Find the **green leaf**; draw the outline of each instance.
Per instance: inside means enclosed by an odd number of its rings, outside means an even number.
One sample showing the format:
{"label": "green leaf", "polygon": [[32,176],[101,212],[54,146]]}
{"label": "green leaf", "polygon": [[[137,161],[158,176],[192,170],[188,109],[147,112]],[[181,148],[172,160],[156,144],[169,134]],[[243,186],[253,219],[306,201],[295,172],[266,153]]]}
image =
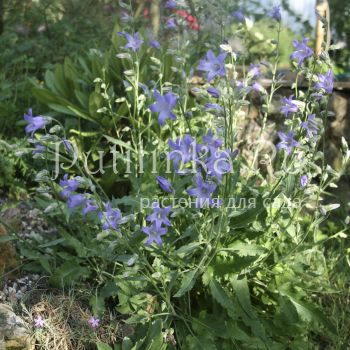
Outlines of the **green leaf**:
{"label": "green leaf", "polygon": [[124,337],[122,343],[122,350],[132,350],[133,346],[133,344],[130,338],[126,337]]}
{"label": "green leaf", "polygon": [[113,348],[112,348],[107,344],[99,342],[97,344],[96,342],[97,349],[100,350],[113,350]]}
{"label": "green leaf", "polygon": [[228,310],[232,311],[234,309],[234,305],[231,299],[227,294],[226,292],[216,280],[211,280],[209,284],[210,291],[215,300],[223,307]]}
{"label": "green leaf", "polygon": [[51,275],[52,273],[51,268],[49,262],[49,260],[45,258],[40,258],[39,261],[42,267]]}
{"label": "green leaf", "polygon": [[221,249],[221,250],[226,251],[235,251],[240,256],[253,256],[260,255],[266,252],[266,248],[253,244],[246,243],[239,241],[235,241],[226,248]]}
{"label": "green leaf", "polygon": [[313,305],[305,301],[300,300],[290,289],[289,285],[286,289],[285,286],[279,289],[281,295],[287,296],[292,303],[296,309],[300,318],[305,321],[310,322],[316,322],[323,325],[325,328],[334,333],[336,333],[336,328],[329,318],[328,318],[318,309]]}
{"label": "green leaf", "polygon": [[151,326],[148,331],[146,338],[144,342],[145,348],[145,350],[151,350],[155,349],[160,350],[164,349],[164,344],[162,330],[162,322],[159,318],[151,324]]}
{"label": "green leaf", "polygon": [[74,248],[76,252],[78,257],[86,257],[87,253],[87,249],[86,248],[81,241],[76,238],[65,232],[61,232],[61,234],[70,245]]}
{"label": "green leaf", "polygon": [[255,206],[251,208],[250,207],[240,210],[234,210],[230,213],[227,216],[231,218],[230,223],[230,228],[236,228],[245,227],[256,219],[259,214],[266,210],[264,206],[263,201],[261,197],[257,197],[255,201]]}
{"label": "green leaf", "polygon": [[178,255],[185,255],[192,253],[198,247],[202,245],[202,243],[198,242],[193,242],[181,247],[177,250],[174,252]]}
{"label": "green leaf", "polygon": [[53,247],[51,246],[59,245],[59,244],[64,242],[67,240],[64,238],[60,238],[55,240],[54,240],[44,244],[42,244],[38,247],[42,248]]}
{"label": "green leaf", "polygon": [[68,260],[62,265],[54,271],[51,277],[51,282],[56,286],[62,287],[65,286],[70,286],[79,280],[82,280],[88,277],[91,273],[90,269],[86,267],[79,266],[77,259],[71,259],[73,260]]}
{"label": "green leaf", "polygon": [[181,286],[177,293],[173,296],[176,297],[180,297],[192,289],[196,280],[196,278],[197,270],[192,270],[184,274],[184,276],[182,280]]}
{"label": "green leaf", "polygon": [[17,237],[13,235],[3,235],[5,236],[0,236],[0,244],[3,243],[4,243],[18,239],[17,238]]}
{"label": "green leaf", "polygon": [[230,279],[231,284],[235,290],[239,304],[243,311],[242,316],[243,319],[246,324],[251,327],[253,333],[257,336],[263,339],[265,338],[265,331],[256,314],[252,306],[250,299],[250,294],[246,276],[242,279],[238,279],[236,275]]}
{"label": "green leaf", "polygon": [[133,152],[135,152],[135,151],[130,144],[124,142],[120,140],[114,138],[107,135],[104,135],[105,138],[112,143],[119,146],[129,150]]}
{"label": "green leaf", "polygon": [[98,93],[96,92],[92,92],[89,97],[89,113],[96,118],[98,115],[97,110],[102,107],[103,100],[102,96]]}

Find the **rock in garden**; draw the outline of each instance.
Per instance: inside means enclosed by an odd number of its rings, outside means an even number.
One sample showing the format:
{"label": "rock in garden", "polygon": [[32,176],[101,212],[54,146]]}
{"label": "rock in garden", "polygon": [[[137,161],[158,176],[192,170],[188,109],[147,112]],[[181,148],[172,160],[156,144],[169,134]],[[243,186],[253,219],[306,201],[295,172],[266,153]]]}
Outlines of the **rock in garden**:
{"label": "rock in garden", "polygon": [[10,306],[5,304],[0,304],[0,349],[13,350],[34,350],[34,345],[31,336],[30,328],[28,326],[20,317],[15,314]]}

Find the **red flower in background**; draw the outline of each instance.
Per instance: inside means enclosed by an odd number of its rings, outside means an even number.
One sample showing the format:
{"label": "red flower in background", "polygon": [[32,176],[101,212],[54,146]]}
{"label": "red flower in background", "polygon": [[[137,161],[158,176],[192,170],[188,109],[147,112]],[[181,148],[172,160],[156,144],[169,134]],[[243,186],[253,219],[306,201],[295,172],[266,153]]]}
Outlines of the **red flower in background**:
{"label": "red flower in background", "polygon": [[188,12],[185,10],[175,10],[174,12],[185,20],[190,28],[194,30],[199,30],[200,28],[199,24],[197,19]]}
{"label": "red flower in background", "polygon": [[[187,11],[183,9],[171,9],[172,11],[180,17],[184,19],[189,27],[193,30],[194,30],[198,31],[200,28],[197,18],[193,16]],[[148,7],[145,7],[143,10],[143,17],[146,19],[150,19],[150,11]],[[148,0],[147,3],[151,3],[152,1],[153,0]]]}
{"label": "red flower in background", "polygon": [[149,12],[150,14],[149,8],[145,7],[143,10],[143,14],[144,18],[149,19]]}

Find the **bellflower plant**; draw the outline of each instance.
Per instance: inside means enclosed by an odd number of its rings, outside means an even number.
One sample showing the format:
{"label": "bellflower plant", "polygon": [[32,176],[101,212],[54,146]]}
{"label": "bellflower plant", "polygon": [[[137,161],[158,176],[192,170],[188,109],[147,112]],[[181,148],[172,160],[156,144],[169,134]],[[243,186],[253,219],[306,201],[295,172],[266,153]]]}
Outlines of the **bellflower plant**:
{"label": "bellflower plant", "polygon": [[133,36],[127,33],[123,32],[118,32],[119,35],[123,36],[127,39],[127,43],[124,47],[125,49],[129,49],[135,52],[139,51],[139,50],[141,46],[144,41],[140,38],[140,36],[138,32]]}
{"label": "bellflower plant", "polygon": [[315,89],[318,90],[319,90],[323,89],[327,94],[331,94],[333,90],[333,73],[331,69],[329,69],[325,75],[321,74],[318,74],[318,81],[315,85]]}
{"label": "bellflower plant", "polygon": [[245,21],[245,16],[243,10],[238,10],[234,12],[233,11],[232,15],[235,20],[241,23],[244,23]]}
{"label": "bellflower plant", "polygon": [[217,56],[216,57],[212,50],[209,50],[206,55],[206,58],[201,60],[199,64],[198,69],[201,71],[207,72],[207,79],[209,82],[213,80],[216,76],[221,77],[225,76],[225,60],[227,55],[225,52],[221,53]]}
{"label": "bellflower plant", "polygon": [[43,117],[44,116],[33,116],[32,109],[30,108],[27,113],[24,114],[24,119],[27,123],[26,127],[25,128],[26,133],[31,135],[33,137],[35,132],[42,129],[47,125],[49,121],[48,119]]}
{"label": "bellflower plant", "polygon": [[212,97],[216,98],[220,98],[220,91],[217,89],[213,87],[209,87],[207,90],[207,91]]}
{"label": "bellflower plant", "polygon": [[168,9],[175,9],[177,6],[177,2],[174,0],[167,0],[165,4],[165,8]]}
{"label": "bellflower plant", "polygon": [[171,193],[173,192],[172,186],[170,182],[165,178],[161,176],[157,176],[156,178],[159,185],[164,192]]}
{"label": "bellflower plant", "polygon": [[[72,104],[55,109],[54,126],[46,131],[47,119],[28,112],[25,130],[32,145],[42,145],[44,151],[37,159],[43,166],[34,178],[40,184],[34,196],[46,215],[58,226],[54,236],[38,235],[29,238],[31,245],[39,247],[37,254],[28,254],[28,245],[20,251],[36,271],[42,270],[58,288],[76,286],[88,295],[91,311],[87,324],[94,329],[98,348],[123,347],[144,349],[281,349],[287,346],[292,349],[319,348],[312,340],[326,337],[330,348],[339,346],[332,341],[337,328],[322,310],[333,297],[323,302],[321,297],[336,288],[328,281],[337,273],[323,274],[332,240],[339,246],[344,247],[346,225],[330,235],[323,234],[330,212],[338,207],[327,194],[334,187],[350,161],[350,152],[344,140],[339,172],[327,164],[322,151],[328,147],[323,132],[327,127],[329,98],[333,88],[332,63],[326,51],[318,58],[308,45],[308,39],[293,42],[295,51],[289,57],[297,63],[292,65],[297,77],[302,73],[309,88],[301,90],[296,83],[281,101],[282,119],[272,113],[277,91],[282,91],[278,71],[281,25],[281,6],[275,6],[270,13],[273,54],[269,63],[248,48],[245,53],[235,51],[227,42],[203,41],[206,35],[199,35],[198,47],[212,47],[201,60],[197,56],[186,25],[171,34],[162,24],[152,37],[143,32],[130,35],[138,19],[132,17],[119,34],[127,41],[119,53],[93,61],[94,89],[86,88],[88,95],[73,92],[81,104],[88,100],[89,107],[85,110]],[[161,12],[161,20],[180,18],[181,23],[199,24],[185,2],[163,1]],[[256,29],[240,10],[233,15],[242,25],[224,26],[221,38],[237,37],[248,46],[248,39]],[[118,344],[103,344],[107,318],[119,326],[121,318],[133,331]],[[78,114],[80,128],[66,127],[64,111]],[[266,73],[272,77],[271,84],[262,85],[259,80]],[[143,45],[142,37],[161,40]],[[69,150],[61,143],[64,139],[72,143]],[[131,17],[134,9],[123,4]],[[222,19],[223,26],[230,17],[227,13]],[[69,174],[60,175],[64,168]]]}
{"label": "bellflower plant", "polygon": [[167,92],[166,94],[162,96],[157,90],[154,90],[154,95],[156,102],[155,102],[149,107],[152,112],[159,113],[158,117],[158,121],[161,126],[165,126],[165,121],[166,119],[170,119],[175,120],[176,118],[175,114],[174,114],[173,110],[176,105],[177,99],[175,95],[171,92]]}
{"label": "bellflower plant", "polygon": [[294,148],[299,146],[299,144],[294,138],[294,131],[292,130],[286,134],[282,132],[278,132],[278,135],[281,141],[277,144],[277,148],[280,149],[284,149],[288,155],[291,153]]}
{"label": "bellflower plant", "polygon": [[68,208],[72,209],[82,205],[85,201],[86,199],[84,195],[80,194],[69,194],[68,197],[67,202]]}
{"label": "bellflower plant", "polygon": [[71,193],[77,190],[79,186],[79,182],[77,178],[68,179],[68,174],[65,174],[62,180],[60,180],[59,184],[62,189],[62,190],[60,193],[63,198],[64,198],[68,197]]}
{"label": "bellflower plant", "polygon": [[103,230],[113,229],[114,230],[118,230],[120,224],[124,222],[123,218],[122,220],[122,215],[119,209],[113,209],[110,202],[104,204],[105,211],[99,213],[99,217],[102,223],[102,226]]}
{"label": "bellflower plant", "polygon": [[171,222],[169,220],[168,216],[172,208],[171,209],[171,206],[163,208],[156,207],[154,208],[152,214],[148,215],[146,219],[148,221],[155,225],[155,226],[157,230],[163,225],[167,226],[171,226]]}
{"label": "bellflower plant", "polygon": [[309,40],[309,38],[305,38],[301,41],[293,40],[293,45],[295,49],[295,51],[290,55],[291,59],[296,59],[298,62],[299,67],[302,63],[303,63],[305,59],[313,55],[313,51],[312,50],[307,44]]}
{"label": "bellflower plant", "polygon": [[281,6],[279,5],[275,6],[274,6],[271,11],[267,13],[268,16],[276,20],[277,21],[281,21],[282,18],[281,13]]}
{"label": "bellflower plant", "polygon": [[315,120],[316,116],[315,114],[309,114],[306,121],[301,123],[301,127],[305,129],[309,138],[311,139],[315,136],[316,136],[319,130],[319,128]]}
{"label": "bellflower plant", "polygon": [[214,203],[212,196],[215,191],[217,187],[215,183],[210,181],[204,181],[200,174],[195,177],[195,184],[196,186],[187,190],[187,193],[192,196],[196,196],[196,208],[201,208],[205,206],[211,206],[215,205],[215,201]]}
{"label": "bellflower plant", "polygon": [[281,102],[284,104],[281,107],[281,111],[285,116],[286,118],[291,114],[299,112],[299,108],[297,104],[295,103],[293,99],[295,97],[292,95],[288,98],[284,97]]}
{"label": "bellflower plant", "polygon": [[166,235],[167,231],[167,229],[168,228],[164,227],[157,228],[155,223],[154,223],[150,225],[152,226],[147,226],[142,228],[142,230],[148,237],[146,243],[146,245],[151,245],[154,241],[158,246],[162,246],[163,242],[161,236]]}

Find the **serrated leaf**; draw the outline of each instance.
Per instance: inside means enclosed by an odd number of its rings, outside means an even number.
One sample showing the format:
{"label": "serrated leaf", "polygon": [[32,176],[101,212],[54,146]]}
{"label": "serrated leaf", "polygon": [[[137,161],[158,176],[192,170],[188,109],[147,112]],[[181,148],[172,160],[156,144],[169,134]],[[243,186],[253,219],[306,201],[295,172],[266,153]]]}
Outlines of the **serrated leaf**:
{"label": "serrated leaf", "polygon": [[196,278],[197,270],[192,270],[184,274],[184,276],[182,280],[181,286],[177,293],[173,296],[176,297],[180,297],[193,288]]}
{"label": "serrated leaf", "polygon": [[226,292],[216,280],[211,280],[209,284],[210,291],[215,300],[223,307],[228,310],[232,311],[234,308],[233,302]]}
{"label": "serrated leaf", "polygon": [[246,256],[255,256],[260,255],[266,252],[266,248],[253,244],[245,243],[240,241],[236,241],[228,246],[229,247],[222,249],[225,251],[233,251],[237,252],[238,255],[243,257]]}

